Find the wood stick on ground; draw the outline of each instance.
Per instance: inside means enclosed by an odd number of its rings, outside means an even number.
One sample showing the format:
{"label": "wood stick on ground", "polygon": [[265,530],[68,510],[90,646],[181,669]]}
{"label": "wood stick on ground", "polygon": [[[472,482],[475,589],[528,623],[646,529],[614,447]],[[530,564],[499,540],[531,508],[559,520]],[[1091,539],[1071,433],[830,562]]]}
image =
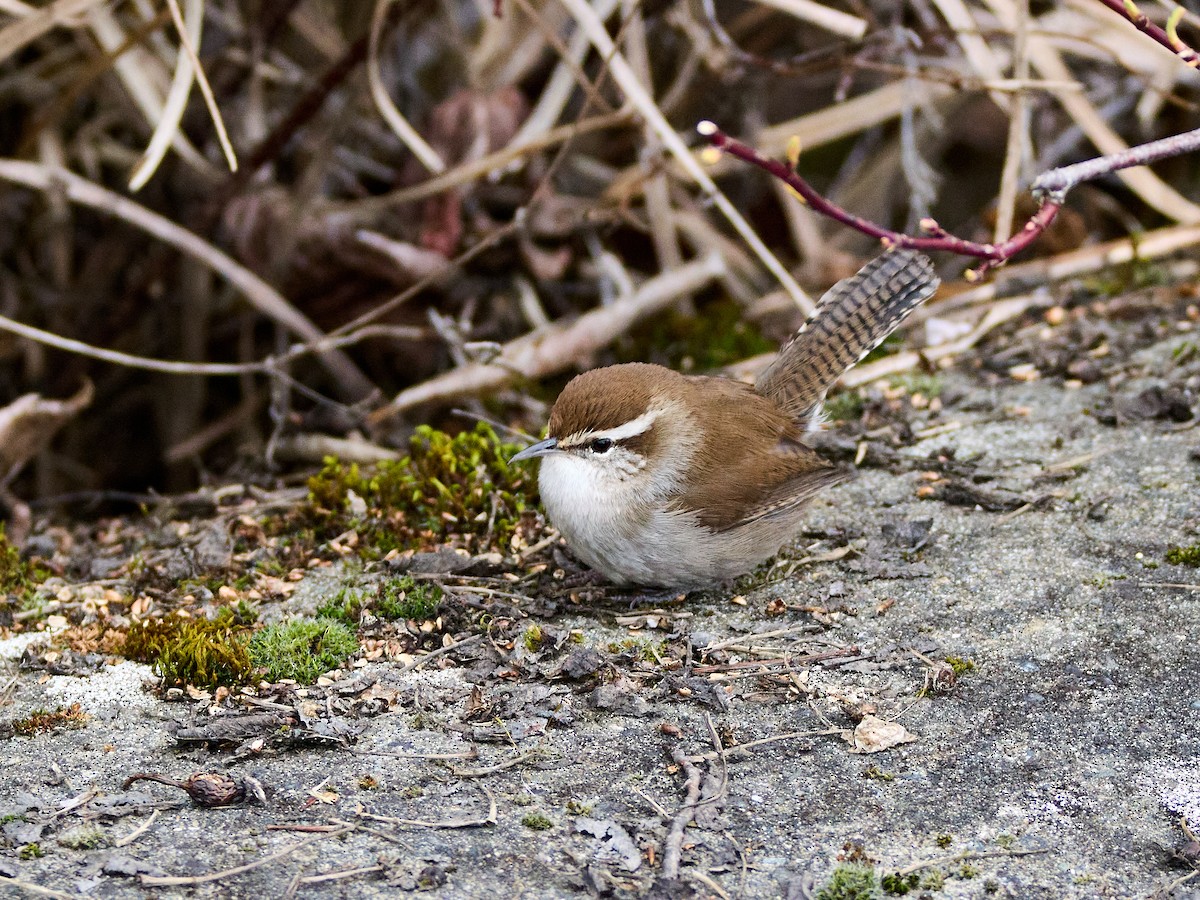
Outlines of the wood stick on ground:
{"label": "wood stick on ground", "polygon": [[297,879],[299,884],[314,884],[350,878],[362,875],[385,871],[385,867],[381,864],[340,870],[317,875],[303,876]]}
{"label": "wood stick on ground", "polygon": [[[792,732],[754,740],[724,748],[724,755],[727,757],[732,754],[740,752],[746,752],[752,748],[798,738],[828,736],[841,736],[845,730],[841,728],[828,728],[830,729]],[[707,761],[717,759],[721,754],[714,751],[688,756],[689,760],[695,762]]]}
{"label": "wood stick on ground", "polygon": [[355,814],[358,818],[387,824],[439,829],[460,829],[478,827],[497,824],[498,818],[498,812],[495,797],[487,788],[480,785],[489,800],[489,813],[483,817],[445,819],[447,820],[430,820],[410,819],[373,814],[366,811],[359,805]]}
{"label": "wood stick on ground", "polygon": [[462,769],[452,765],[448,766],[451,772],[458,777],[482,777],[517,766],[526,761],[542,756],[542,750],[532,750],[521,753],[514,757],[494,765],[475,769]]}
{"label": "wood stick on ground", "polygon": [[197,876],[164,876],[140,875],[141,884],[156,886],[189,886],[219,881],[254,870],[287,857],[301,849],[316,842],[353,831],[353,825],[308,838],[241,866]]}
{"label": "wood stick on ground", "polygon": [[896,871],[898,875],[902,876],[914,873],[923,869],[938,866],[948,865],[958,862],[982,859],[1012,857],[1021,857],[1049,853],[1049,849],[1020,850],[1016,849],[1000,849],[1002,850],[976,852],[969,851],[928,860],[912,864]]}
{"label": "wood stick on ground", "polygon": [[668,834],[664,841],[662,875],[664,879],[675,880],[679,878],[684,833],[687,826],[693,821],[700,797],[701,779],[701,771],[683,751],[677,748],[671,752],[672,759],[684,772],[686,776],[685,786],[686,794],[685,802],[673,818]]}
{"label": "wood stick on ground", "polygon": [[73,900],[79,896],[75,893],[70,894],[41,886],[35,883],[7,876],[0,875],[0,886],[8,886],[25,893],[35,896],[57,898],[61,900]]}
{"label": "wood stick on ground", "polygon": [[115,842],[114,846],[118,848],[127,846],[135,841],[151,827],[158,817],[160,810],[156,808],[151,813],[148,819],[124,837]]}

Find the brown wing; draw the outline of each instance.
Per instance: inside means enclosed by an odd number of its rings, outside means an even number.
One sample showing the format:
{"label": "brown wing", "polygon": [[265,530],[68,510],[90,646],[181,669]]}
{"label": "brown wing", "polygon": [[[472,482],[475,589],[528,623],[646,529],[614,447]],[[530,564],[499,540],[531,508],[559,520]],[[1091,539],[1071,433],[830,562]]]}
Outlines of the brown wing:
{"label": "brown wing", "polygon": [[757,380],[756,389],[803,424],[807,423],[831,386],[852,366],[884,340],[912,310],[935,292],[939,282],[927,257],[913,250],[893,248],[870,262],[854,275],[837,283],[823,297],[814,314]]}
{"label": "brown wing", "polygon": [[844,474],[802,442],[802,433],[797,423],[770,399],[763,397],[748,385],[722,378],[688,378],[695,401],[704,405],[701,421],[708,423],[698,448],[688,488],[675,499],[676,507],[696,513],[702,524],[720,532],[752,520],[794,509],[819,489],[843,479]]}
{"label": "brown wing", "polygon": [[845,469],[835,467],[809,449],[816,462],[806,463],[796,476],[782,483],[769,495],[756,505],[743,511],[740,519],[725,526],[726,530],[751,522],[774,517],[789,515],[809,502],[816,493],[823,489],[845,481],[851,476]]}

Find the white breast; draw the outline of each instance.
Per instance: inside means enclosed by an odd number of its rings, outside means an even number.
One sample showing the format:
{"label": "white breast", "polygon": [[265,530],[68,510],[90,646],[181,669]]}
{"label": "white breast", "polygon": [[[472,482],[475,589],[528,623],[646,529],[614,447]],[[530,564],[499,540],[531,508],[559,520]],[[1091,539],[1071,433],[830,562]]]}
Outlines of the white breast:
{"label": "white breast", "polygon": [[[639,473],[617,477],[617,471],[569,454],[554,454],[542,460],[538,484],[546,512],[573,550],[583,561],[616,583],[689,588],[716,584],[743,574],[750,567],[776,553],[793,532],[794,521],[763,521],[716,534],[690,515],[670,508],[660,493],[651,490]],[[647,503],[647,496],[657,498],[655,503]]]}

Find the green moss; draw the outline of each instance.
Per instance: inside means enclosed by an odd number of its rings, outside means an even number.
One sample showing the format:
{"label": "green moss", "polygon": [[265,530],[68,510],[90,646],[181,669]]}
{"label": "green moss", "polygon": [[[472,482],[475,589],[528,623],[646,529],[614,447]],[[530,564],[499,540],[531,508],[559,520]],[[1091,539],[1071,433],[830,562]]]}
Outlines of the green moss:
{"label": "green moss", "polygon": [[214,620],[185,618],[177,615],[138,623],[131,627],[126,637],[124,653],[128,658],[149,664],[167,687],[196,686],[210,688],[222,685],[232,686],[248,682],[253,674],[253,668],[247,650],[247,629],[236,621],[238,615],[232,610],[223,608]]}
{"label": "green moss", "polygon": [[574,815],[581,816],[591,816],[594,808],[594,804],[583,800],[573,798],[568,801],[566,808],[568,812]]}
{"label": "green moss", "polygon": [[418,581],[409,575],[385,583],[376,609],[382,617],[389,619],[411,619],[422,620],[430,618],[435,614],[441,602],[443,594],[441,587],[434,583]]}
{"label": "green moss", "polygon": [[366,593],[359,588],[344,588],[331,598],[318,606],[316,611],[317,617],[335,620],[352,627],[356,627],[368,602]]}
{"label": "green moss", "polygon": [[320,675],[341,665],[359,648],[357,638],[343,622],[327,618],[318,619],[298,618],[285,623],[270,626],[255,634],[248,647],[251,662],[257,667],[264,669],[266,677],[272,681],[290,679],[306,684],[314,682]]}
{"label": "green moss", "polygon": [[1200,567],[1200,543],[1186,547],[1174,547],[1169,549],[1166,554],[1166,560],[1169,564],[1193,567]]}
{"label": "green moss", "polygon": [[42,708],[36,709],[26,716],[11,722],[15,733],[24,736],[31,736],[68,729],[82,728],[89,717],[82,709],[79,703],[75,703],[68,707],[59,706],[53,711]]}
{"label": "green moss", "polygon": [[668,640],[653,641],[643,638],[627,638],[620,641],[609,642],[606,646],[608,652],[614,654],[627,654],[633,660],[637,662],[661,662],[662,657],[668,652]]}
{"label": "green moss", "polygon": [[20,848],[19,855],[20,859],[25,860],[31,860],[40,858],[45,855],[45,851],[38,842],[34,842],[25,845]]}
{"label": "green moss", "polygon": [[530,626],[523,632],[522,641],[526,650],[530,652],[537,652],[542,646],[544,639],[544,633],[540,626],[535,624]]}
{"label": "green moss", "polygon": [[533,830],[538,831],[548,830],[554,826],[554,821],[544,814],[536,811],[525,814],[522,818],[521,821],[524,826]]}
{"label": "green moss", "polygon": [[831,420],[838,421],[855,421],[861,418],[865,409],[865,403],[859,391],[852,389],[839,391],[828,398],[824,405],[824,411]]}
{"label": "green moss", "polygon": [[705,304],[694,316],[672,309],[652,317],[638,327],[636,340],[625,340],[616,349],[617,362],[649,361],[657,362],[682,371],[710,371],[727,366],[746,358],[777,349],[753,325],[744,321],[740,307],[729,298]]}
{"label": "green moss", "polygon": [[33,565],[22,558],[19,550],[8,540],[2,523],[0,523],[0,592],[5,606],[27,609],[32,608],[36,586],[42,582],[49,574],[47,570]]}
{"label": "green moss", "polygon": [[451,541],[474,551],[506,549],[524,511],[536,502],[527,467],[508,468],[507,459],[521,448],[500,442],[491,428],[482,422],[473,430],[453,436],[426,426],[419,427],[411,441],[409,455],[400,460],[383,462],[370,472],[329,458],[320,472],[308,480],[309,496],[305,513],[320,539],[328,539],[352,528],[358,532],[364,555],[384,555],[392,549],[435,546]]}
{"label": "green moss", "polygon": [[911,372],[892,377],[890,381],[893,387],[902,389],[907,395],[920,394],[930,399],[939,396],[944,388],[944,381],[942,376],[919,372]]}
{"label": "green moss", "polygon": [[884,874],[880,881],[881,886],[887,894],[900,896],[905,895],[919,887],[921,878],[915,873],[902,874],[898,873]]}
{"label": "green moss", "polygon": [[936,836],[935,842],[938,847],[945,849],[950,847],[953,842],[953,836],[947,833],[943,833]]}
{"label": "green moss", "polygon": [[835,868],[826,884],[818,890],[813,900],[878,900],[881,896],[881,887],[876,873],[873,867],[859,863],[842,863]]}
{"label": "green moss", "polygon": [[76,850],[89,850],[107,846],[109,842],[106,832],[101,826],[94,824],[84,824],[63,833],[56,839],[59,845]]}
{"label": "green moss", "polygon": [[946,876],[942,870],[937,868],[933,868],[926,871],[921,880],[921,887],[928,890],[942,890],[945,885]]}
{"label": "green moss", "polygon": [[963,863],[961,867],[955,874],[957,878],[965,880],[973,879],[979,876],[980,870],[976,867],[968,863]]}
{"label": "green moss", "polygon": [[975,670],[977,666],[972,659],[955,656],[946,656],[945,662],[950,665],[956,676],[960,678],[966,674]]}
{"label": "green moss", "polygon": [[352,628],[356,629],[364,613],[370,612],[381,618],[392,620],[399,619],[413,619],[422,620],[430,618],[436,613],[443,597],[442,588],[434,583],[419,581],[409,575],[382,583],[374,593],[367,589],[356,587],[344,588],[317,608],[317,616],[338,621]]}
{"label": "green moss", "polygon": [[236,605],[229,607],[230,612],[232,616],[232,622],[238,625],[251,626],[258,620],[258,609],[255,604],[245,599],[239,599]]}
{"label": "green moss", "polygon": [[896,776],[881,769],[877,766],[872,764],[867,766],[862,773],[864,778],[888,782],[893,781]]}

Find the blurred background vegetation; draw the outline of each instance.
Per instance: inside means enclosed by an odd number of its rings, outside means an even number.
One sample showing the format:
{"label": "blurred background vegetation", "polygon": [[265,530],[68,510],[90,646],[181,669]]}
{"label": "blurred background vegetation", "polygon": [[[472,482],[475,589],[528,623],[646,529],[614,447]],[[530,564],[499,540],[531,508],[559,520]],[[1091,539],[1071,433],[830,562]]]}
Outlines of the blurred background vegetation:
{"label": "blurred background vegetation", "polygon": [[[642,358],[701,372],[768,351],[803,320],[800,308],[673,157],[645,112],[613,76],[615,58],[595,52],[577,3],[536,0],[410,0],[343,3],[330,0],[0,0],[0,315],[69,339],[160,361],[251,364],[240,375],[172,375],[106,362],[0,331],[0,405],[30,391],[66,398],[90,380],[95,398],[14,485],[26,499],[92,491],[180,491],[228,477],[271,481],[295,463],[315,464],[331,445],[300,436],[359,437],[376,447],[404,447],[417,424],[470,427],[448,415],[452,401],[416,404],[395,415],[371,415],[400,391],[456,368],[489,361],[505,343],[637,296],[641,285],[715,253],[721,272],[689,283],[571,355],[463,404],[536,432],[557,389],[578,367]],[[925,215],[964,237],[985,240],[1009,227],[996,204],[1006,170],[1018,225],[1032,210],[1019,191],[1044,169],[1097,155],[1105,131],[1132,144],[1200,127],[1198,74],[1097,0],[1052,3],[1009,0],[769,0],[593,0],[590,8],[666,123],[699,151],[695,123],[706,118],[772,156],[798,135],[803,175],[846,210],[910,233]],[[760,171],[698,153],[722,190],[796,282],[814,295],[879,250],[871,239],[810,213]],[[1199,160],[1185,155],[1154,167],[1153,184],[1107,179],[1078,189],[1059,221],[1028,256],[1052,255],[1150,229],[1200,220]],[[346,337],[336,352],[296,354],[265,374],[254,366],[322,333]],[[937,260],[951,282],[967,262],[946,257]],[[1154,3],[1142,11],[1162,23],[1170,9]],[[1197,36],[1191,12],[1179,26],[1185,39]]]}

